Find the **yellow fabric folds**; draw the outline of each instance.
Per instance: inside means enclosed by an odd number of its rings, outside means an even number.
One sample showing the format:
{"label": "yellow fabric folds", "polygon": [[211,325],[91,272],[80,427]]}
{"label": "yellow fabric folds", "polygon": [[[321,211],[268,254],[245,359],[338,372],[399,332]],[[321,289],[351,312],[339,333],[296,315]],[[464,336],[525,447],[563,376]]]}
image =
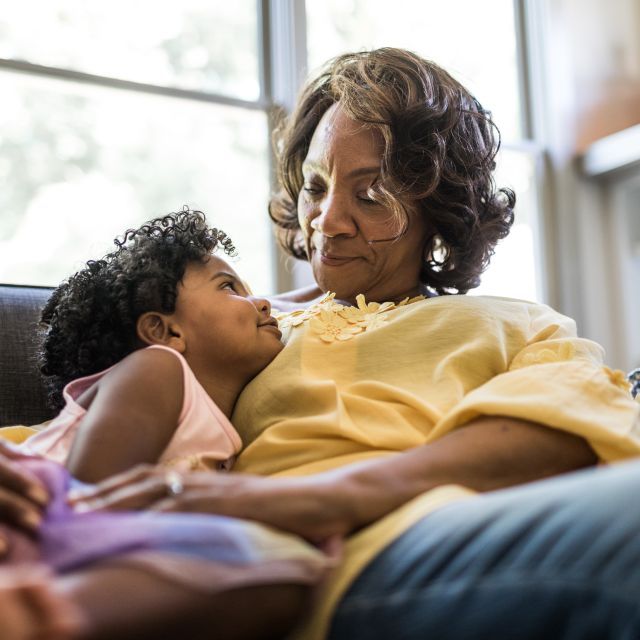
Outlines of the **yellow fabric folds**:
{"label": "yellow fabric folds", "polygon": [[[321,315],[287,327],[287,346],[274,362],[253,380],[240,397],[232,420],[246,444],[234,470],[269,475],[298,475],[314,473],[377,456],[389,455],[432,442],[479,415],[500,415],[531,420],[585,437],[602,461],[616,461],[640,454],[640,406],[632,400],[626,388],[603,364],[603,350],[591,341],[577,338],[574,322],[543,305],[499,298],[467,296],[446,296],[385,310],[385,321],[345,340],[325,341],[318,323],[327,320]],[[386,545],[424,515],[450,501],[470,494],[461,487],[443,487],[419,497],[348,541],[346,559],[322,593],[309,624],[299,634],[307,640],[323,637],[333,606],[358,572]]]}
{"label": "yellow fabric folds", "polygon": [[21,425],[0,427],[0,439],[8,441],[15,444],[20,444],[32,435],[33,435],[39,431],[35,428]]}

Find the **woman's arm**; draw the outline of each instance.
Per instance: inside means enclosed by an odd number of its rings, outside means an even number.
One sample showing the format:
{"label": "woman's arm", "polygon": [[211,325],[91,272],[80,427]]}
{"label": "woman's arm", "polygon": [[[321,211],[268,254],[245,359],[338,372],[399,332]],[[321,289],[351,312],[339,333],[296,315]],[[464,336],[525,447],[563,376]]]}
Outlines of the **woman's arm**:
{"label": "woman's arm", "polygon": [[[0,442],[0,521],[30,532],[36,531],[43,519],[43,512],[49,501],[49,496],[45,487],[38,479],[20,465],[19,461],[26,456],[10,446]],[[7,549],[7,541],[0,536],[0,557],[2,557]]]}
{"label": "woman's arm", "polygon": [[208,512],[255,520],[316,540],[350,533],[379,519],[423,492],[445,484],[460,484],[482,492],[502,488],[574,470],[595,463],[596,459],[588,445],[580,438],[530,422],[500,417],[483,417],[470,422],[433,443],[371,461],[350,465],[328,472],[300,478],[267,478],[238,474],[193,474],[185,478],[185,490],[181,495],[168,499],[163,473],[155,469],[140,469],[110,481],[89,496],[84,508],[105,508],[134,509],[149,506],[161,510]]}
{"label": "woman's arm", "polygon": [[142,463],[155,463],[169,442],[177,426],[183,400],[183,376],[181,362],[172,354],[160,349],[145,349],[132,353],[104,376],[98,383],[98,389],[83,419],[66,463],[67,468],[77,478],[86,482],[97,482]]}

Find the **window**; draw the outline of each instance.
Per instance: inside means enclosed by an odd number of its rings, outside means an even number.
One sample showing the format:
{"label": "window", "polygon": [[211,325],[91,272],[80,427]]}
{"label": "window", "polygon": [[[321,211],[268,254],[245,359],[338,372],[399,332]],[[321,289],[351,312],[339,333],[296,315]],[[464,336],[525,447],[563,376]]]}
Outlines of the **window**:
{"label": "window", "polygon": [[109,240],[128,227],[186,205],[206,211],[213,223],[231,234],[240,254],[236,267],[256,291],[267,293],[305,283],[310,272],[287,261],[279,272],[266,208],[273,171],[270,165],[270,114],[275,102],[290,108],[306,67],[312,70],[342,51],[383,46],[403,46],[438,62],[471,89],[485,106],[492,108],[504,141],[498,160],[498,183],[517,190],[516,225],[500,246],[478,292],[532,299],[542,298],[537,248],[539,155],[529,138],[522,95],[524,83],[516,10],[519,0],[450,0],[447,4],[433,0],[244,0],[184,0],[178,4],[135,0],[124,4],[87,3],[80,0],[58,0],[54,3],[24,0],[0,18],[0,180],[0,282],[56,284],[86,260],[110,249]]}
{"label": "window", "polygon": [[320,67],[326,59],[347,51],[389,46],[407,48],[439,64],[471,90],[485,107],[490,109],[502,135],[502,150],[498,157],[497,185],[513,187],[518,197],[515,223],[509,236],[499,244],[490,267],[483,277],[481,286],[471,293],[507,296],[535,300],[542,298],[539,258],[536,252],[538,233],[538,154],[528,138],[522,87],[524,70],[519,55],[516,3],[512,0],[495,0],[489,3],[472,0],[450,0],[445,3],[438,0],[395,0],[391,2],[384,0],[306,0],[309,68]]}
{"label": "window", "polygon": [[269,190],[268,106],[261,92],[258,14],[255,1],[186,0],[177,4],[137,0],[123,5],[62,0],[52,3],[24,0],[0,18],[0,92],[4,99],[0,117],[0,282],[56,284],[86,261],[110,249],[109,239],[149,218],[188,206],[206,211],[211,222],[231,234],[240,255],[236,267],[257,291],[272,291],[275,286],[270,253],[270,232],[266,206]]}

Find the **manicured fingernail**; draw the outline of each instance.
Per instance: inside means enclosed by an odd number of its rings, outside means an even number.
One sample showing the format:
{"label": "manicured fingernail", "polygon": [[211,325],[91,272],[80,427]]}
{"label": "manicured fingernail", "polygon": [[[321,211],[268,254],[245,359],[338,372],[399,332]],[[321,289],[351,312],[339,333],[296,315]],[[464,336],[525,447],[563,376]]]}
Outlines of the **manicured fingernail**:
{"label": "manicured fingernail", "polygon": [[86,501],[82,501],[74,504],[74,511],[78,513],[82,513],[94,510],[94,506],[93,503]]}
{"label": "manicured fingernail", "polygon": [[47,505],[49,501],[49,495],[43,487],[39,485],[31,485],[27,491],[27,495],[34,501],[43,506]]}
{"label": "manicured fingernail", "polygon": [[75,488],[77,489],[72,489],[68,491],[66,498],[67,502],[75,502],[83,500],[90,496],[92,490],[85,489],[81,489]]}
{"label": "manicured fingernail", "polygon": [[34,511],[28,511],[22,513],[20,517],[22,523],[27,527],[34,530],[38,529],[42,523],[42,516]]}

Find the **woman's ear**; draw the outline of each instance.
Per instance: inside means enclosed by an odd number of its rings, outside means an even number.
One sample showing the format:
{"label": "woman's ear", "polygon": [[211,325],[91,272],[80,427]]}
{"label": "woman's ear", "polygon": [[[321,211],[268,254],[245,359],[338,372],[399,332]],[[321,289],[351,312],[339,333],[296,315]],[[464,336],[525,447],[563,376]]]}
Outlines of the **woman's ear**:
{"label": "woman's ear", "polygon": [[153,311],[144,313],[138,318],[136,325],[136,330],[138,338],[147,345],[152,345],[156,344],[170,347],[181,353],[185,351],[186,344],[179,324],[166,315],[158,312]]}

